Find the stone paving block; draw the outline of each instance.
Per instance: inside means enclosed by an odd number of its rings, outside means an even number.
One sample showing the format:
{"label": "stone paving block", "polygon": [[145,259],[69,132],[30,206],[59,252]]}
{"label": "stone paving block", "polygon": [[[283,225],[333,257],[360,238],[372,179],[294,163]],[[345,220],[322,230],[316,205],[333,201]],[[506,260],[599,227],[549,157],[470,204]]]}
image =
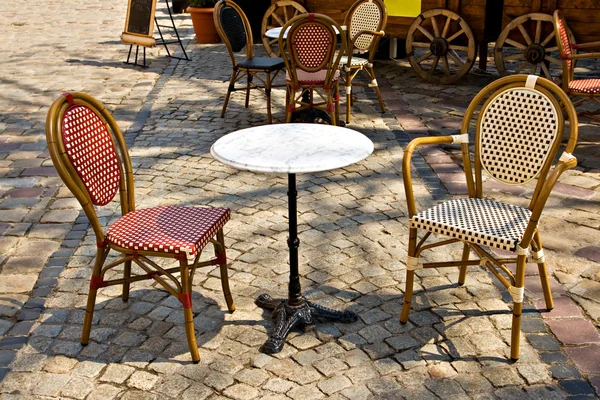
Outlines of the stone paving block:
{"label": "stone paving block", "polygon": [[578,368],[585,373],[598,374],[600,371],[600,345],[590,345],[592,346],[587,346],[566,348],[565,351]]}
{"label": "stone paving block", "polygon": [[594,325],[587,320],[580,318],[573,318],[571,319],[553,319],[548,321],[548,324],[552,331],[561,342],[565,344],[578,345],[584,344],[599,343],[600,341],[600,335]]}

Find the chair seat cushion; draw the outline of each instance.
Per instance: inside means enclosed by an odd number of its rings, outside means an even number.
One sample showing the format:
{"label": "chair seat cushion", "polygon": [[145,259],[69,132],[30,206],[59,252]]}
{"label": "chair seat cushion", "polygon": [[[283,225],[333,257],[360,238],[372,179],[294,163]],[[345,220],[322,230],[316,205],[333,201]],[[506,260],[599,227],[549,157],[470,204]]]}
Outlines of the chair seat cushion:
{"label": "chair seat cushion", "polygon": [[129,250],[179,254],[184,253],[192,257],[208,243],[230,218],[230,210],[225,208],[162,206],[133,211],[121,217],[109,227],[106,237],[109,243]]}
{"label": "chair seat cushion", "polygon": [[283,69],[285,66],[284,62],[282,58],[272,57],[255,57],[251,59],[246,59],[238,63],[239,67],[245,69],[251,69],[274,70]]}
{"label": "chair seat cushion", "polygon": [[[298,78],[299,83],[302,85],[316,85],[323,84],[325,80],[328,71],[324,69],[316,72],[308,72],[298,69],[296,71]],[[337,80],[339,76],[339,72],[337,69],[334,74],[333,81]],[[291,78],[286,70],[286,80],[291,82]]]}
{"label": "chair seat cushion", "polygon": [[493,200],[473,198],[452,200],[418,213],[411,220],[411,227],[426,230],[433,233],[449,236],[468,242],[511,251],[515,250],[524,233],[531,216],[531,211],[521,207],[498,202]]}
{"label": "chair seat cushion", "polygon": [[600,94],[600,79],[582,79],[580,80],[576,80],[570,81],[568,87],[570,92],[582,93],[591,94]]}
{"label": "chair seat cushion", "polygon": [[[361,67],[368,64],[369,62],[368,60],[360,57],[357,57],[353,56],[351,60],[351,66],[354,67]],[[342,56],[340,62],[340,69],[342,69],[347,65],[348,61],[348,57],[346,56]]]}

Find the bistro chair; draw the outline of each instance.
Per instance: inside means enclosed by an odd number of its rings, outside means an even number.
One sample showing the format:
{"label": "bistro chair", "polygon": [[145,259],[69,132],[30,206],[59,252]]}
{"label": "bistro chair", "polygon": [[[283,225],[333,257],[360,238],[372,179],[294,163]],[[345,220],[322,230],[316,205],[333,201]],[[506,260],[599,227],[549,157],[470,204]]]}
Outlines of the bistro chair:
{"label": "bistro chair", "polygon": [[[348,54],[341,59],[340,66],[345,72],[346,98],[346,122],[350,123],[350,117],[352,97],[352,86],[371,87],[375,90],[382,113],[385,112],[385,106],[378,86],[373,67],[373,61],[380,38],[385,35],[384,30],[387,23],[387,11],[383,0],[358,0],[352,6],[346,15],[344,24],[348,37]],[[368,83],[354,82],[355,77],[361,72],[365,75]]]}
{"label": "bistro chair", "polygon": [[[547,308],[552,310],[553,304],[538,224],[547,198],[563,171],[576,167],[577,161],[572,154],[577,141],[578,125],[576,112],[565,93],[552,81],[533,75],[515,75],[496,80],[479,92],[470,104],[464,117],[460,135],[417,138],[410,142],[404,153],[403,172],[410,222],[406,286],[400,322],[407,323],[413,295],[414,273],[423,268],[459,267],[458,284],[464,284],[468,266],[480,265],[489,269],[507,289],[514,302],[512,322],[511,359],[519,359],[519,351],[521,316],[523,308],[525,267],[528,261],[537,264]],[[460,143],[469,198],[459,198],[441,203],[431,208],[417,212],[411,177],[411,156],[420,145]],[[536,179],[535,187],[527,208],[483,197],[484,174],[490,180],[516,186],[523,186]],[[423,263],[421,256],[422,251],[458,242],[463,243],[462,260]],[[425,244],[431,233],[445,237],[441,241]],[[565,122],[564,111],[569,122],[568,141],[563,145]],[[469,149],[469,137],[474,138],[474,170]],[[499,249],[510,256],[495,256],[491,249]],[[515,274],[505,264],[517,264]],[[471,251],[476,255],[475,261],[469,258]],[[425,232],[419,240],[418,232]]]}
{"label": "bistro chair", "polygon": [[[584,53],[576,53],[581,49],[600,48],[600,42],[576,43],[573,35],[560,11],[556,10],[553,15],[555,34],[557,38],[558,47],[563,66],[562,81],[562,85],[563,89],[572,99],[574,106],[577,106],[589,99],[593,100],[600,103],[600,78],[575,79],[574,72],[577,60],[590,59],[600,59],[600,52]],[[600,121],[598,115],[600,110],[580,114]]]}
{"label": "bistro chair", "polygon": [[280,52],[277,46],[278,40],[277,38],[270,38],[266,36],[266,32],[270,29],[282,27],[291,19],[297,15],[307,13],[307,10],[300,4],[291,0],[280,0],[270,6],[265,13],[262,20],[261,29],[261,36],[264,47],[268,55],[272,57],[280,57]]}
{"label": "bistro chair", "polygon": [[[285,67],[284,62],[281,58],[273,57],[255,57],[253,50],[253,41],[250,23],[241,8],[231,0],[221,0],[215,5],[213,16],[217,31],[228,50],[233,66],[233,70],[221,114],[223,118],[232,92],[242,90],[246,91],[245,108],[249,106],[250,89],[259,89],[265,93],[267,100],[267,108],[268,122],[272,124],[271,105],[271,96],[272,82],[280,71]],[[235,53],[242,51],[245,47],[245,59],[238,60]],[[246,85],[236,87],[237,83],[246,77]],[[260,84],[253,82],[256,77]],[[260,75],[264,73],[264,78]]]}
{"label": "bistro chair", "polygon": [[339,41],[336,32],[342,32],[341,26],[331,18],[321,14],[310,13],[296,16],[286,23],[281,31],[284,32],[289,28],[287,40],[280,34],[279,41],[279,47],[284,50],[282,55],[286,66],[286,122],[291,122],[292,113],[307,110],[319,110],[328,113],[333,125],[337,125],[339,121],[339,65],[342,55],[346,48],[346,35],[340,35]]}
{"label": "bistro chair", "polygon": [[[195,336],[192,306],[192,280],[197,267],[220,266],[221,281],[228,309],[233,312],[235,308],[229,287],[223,227],[230,218],[230,210],[226,208],[164,206],[135,210],[134,187],[132,166],[123,136],[112,116],[99,101],[86,94],[73,92],[64,94],[53,103],[48,113],[46,123],[46,134],[49,151],[55,167],[63,181],[80,203],[95,233],[97,244],[97,253],[92,273],[81,339],[82,346],[88,344],[98,288],[122,284],[122,300],[128,301],[131,283],[152,278],[182,303],[184,315],[186,335],[193,362],[198,362],[200,358]],[[104,231],[97,217],[96,208],[110,203],[118,193],[122,216]],[[179,266],[164,269],[149,257],[175,259]],[[200,257],[204,247],[211,242],[214,248],[214,258],[201,262]],[[123,264],[123,278],[105,279],[107,272]],[[108,254],[112,250],[120,254],[118,259],[105,265]],[[136,271],[132,271],[132,264],[137,265]]]}

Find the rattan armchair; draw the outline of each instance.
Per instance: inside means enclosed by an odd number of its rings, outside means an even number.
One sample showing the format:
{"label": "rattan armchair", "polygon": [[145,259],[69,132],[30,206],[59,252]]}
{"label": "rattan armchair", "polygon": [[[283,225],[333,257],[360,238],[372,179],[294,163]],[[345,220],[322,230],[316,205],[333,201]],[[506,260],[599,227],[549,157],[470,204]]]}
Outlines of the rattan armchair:
{"label": "rattan armchair", "polygon": [[[226,46],[232,62],[233,70],[222,109],[221,116],[223,118],[232,92],[242,90],[246,92],[245,107],[249,107],[250,89],[259,89],[265,93],[267,101],[267,110],[268,122],[272,124],[271,103],[271,95],[272,83],[277,75],[284,67],[284,61],[277,57],[254,57],[253,39],[249,21],[241,8],[234,2],[230,0],[221,0],[215,5],[213,16],[217,31]],[[235,54],[245,49],[245,58],[238,60]],[[235,85],[246,77],[246,84],[242,86]],[[260,84],[254,83],[255,78]],[[264,73],[264,78],[260,75]]]}
{"label": "rattan armchair", "polygon": [[[46,122],[46,136],[50,155],[59,175],[81,205],[95,233],[97,244],[97,253],[92,273],[81,339],[83,345],[88,345],[97,293],[99,289],[107,286],[122,285],[122,300],[128,301],[131,283],[152,278],[182,303],[187,340],[193,361],[198,362],[200,358],[195,336],[192,306],[192,283],[196,268],[219,265],[223,290],[228,308],[232,313],[235,309],[229,286],[223,227],[230,218],[230,210],[226,208],[164,206],[135,210],[134,185],[132,167],[125,141],[114,119],[99,101],[84,93],[65,93],[50,106]],[[122,216],[105,231],[98,220],[96,208],[112,202],[118,192]],[[172,268],[163,268],[150,257],[175,259],[179,265]],[[210,243],[214,246],[214,258],[200,262],[203,248]],[[106,273],[119,266],[123,266],[123,278],[105,280]],[[105,266],[108,254],[112,251],[119,253],[119,258]]]}
{"label": "rattan armchair", "polygon": [[292,113],[310,109],[320,110],[329,113],[332,125],[337,125],[339,121],[339,66],[342,55],[346,48],[346,36],[341,34],[339,38],[336,32],[342,32],[341,26],[331,18],[321,14],[310,13],[299,15],[293,18],[282,28],[283,33],[288,29],[287,39],[280,35],[279,40],[279,48],[284,49],[282,53],[286,67],[286,122],[291,122]]}
{"label": "rattan armchair", "polygon": [[[511,359],[519,359],[521,314],[523,309],[525,268],[528,261],[537,264],[547,308],[552,309],[553,303],[538,225],[545,204],[555,183],[564,171],[576,167],[577,161],[572,155],[577,140],[578,124],[576,112],[565,93],[551,81],[537,76],[516,75],[499,79],[483,89],[469,105],[462,123],[462,134],[453,136],[426,137],[414,139],[405,149],[403,163],[403,175],[410,221],[406,285],[400,322],[407,323],[412,300],[415,271],[425,268],[459,267],[459,284],[464,285],[468,266],[480,265],[487,268],[508,290],[514,302],[512,320]],[[411,179],[411,160],[413,153],[420,145],[460,143],[469,196],[448,201],[422,211],[417,211]],[[511,185],[523,186],[538,179],[527,208],[484,197],[484,174],[489,179]],[[423,262],[420,255],[423,251],[458,242],[463,244],[462,259],[444,262]],[[569,122],[568,142],[563,146],[565,126],[563,111]],[[497,256],[489,249],[498,249],[514,254],[508,257]],[[426,243],[432,233],[444,237],[440,242]],[[474,169],[471,160],[469,137],[474,138]],[[512,272],[505,264],[516,264],[516,273]],[[470,252],[475,253],[476,259],[470,259]],[[419,240],[418,232],[425,232]]]}
{"label": "rattan armchair", "polygon": [[[600,60],[600,52],[582,53],[578,53],[578,50],[600,49],[600,42],[576,43],[573,35],[560,11],[556,10],[553,15],[555,34],[563,67],[562,80],[562,85],[563,89],[572,99],[574,106],[577,106],[587,100],[593,100],[600,103],[600,78],[575,79],[575,67],[577,60],[592,59]],[[588,117],[600,120],[599,116],[600,110],[581,114]]]}
{"label": "rattan armchair", "polygon": [[[370,87],[375,90],[382,113],[385,112],[385,107],[374,72],[373,62],[380,38],[384,36],[384,32],[387,22],[387,11],[383,0],[358,0],[351,7],[346,15],[344,23],[348,37],[348,54],[341,59],[340,66],[345,72],[346,98],[346,120],[349,124],[352,101],[352,86]],[[362,72],[365,76],[368,82],[354,82],[355,77]]]}

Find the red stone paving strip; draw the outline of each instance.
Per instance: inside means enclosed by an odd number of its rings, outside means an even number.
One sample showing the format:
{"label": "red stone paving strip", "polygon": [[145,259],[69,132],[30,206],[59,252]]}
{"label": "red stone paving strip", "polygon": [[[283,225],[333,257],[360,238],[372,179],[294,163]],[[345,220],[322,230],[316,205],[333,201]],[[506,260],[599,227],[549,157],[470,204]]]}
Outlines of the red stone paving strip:
{"label": "red stone paving strip", "polygon": [[[554,309],[550,311],[542,312],[541,314],[544,319],[565,318],[582,318],[582,314],[579,308],[575,302],[570,298],[566,296],[561,296],[557,297],[554,297]],[[545,300],[541,299],[536,302],[536,307],[541,311],[546,309]]]}
{"label": "red stone paving strip", "polygon": [[575,255],[581,257],[586,258],[590,260],[595,262],[600,263],[600,247],[596,246],[590,246],[579,249],[575,253]]}
{"label": "red stone paving strip", "polygon": [[546,322],[560,342],[569,345],[578,345],[600,343],[600,335],[592,323],[583,318],[561,318],[557,319],[551,319]]}
{"label": "red stone paving strip", "polygon": [[600,345],[591,345],[588,346],[565,348],[565,351],[581,371],[591,374],[600,374]]}
{"label": "red stone paving strip", "polygon": [[18,188],[10,190],[6,192],[6,196],[16,198],[25,198],[38,197],[44,192],[45,188],[39,187],[35,188]]}
{"label": "red stone paving strip", "polygon": [[560,183],[556,183],[554,187],[553,192],[561,193],[567,195],[578,198],[587,199],[591,198],[597,193],[596,191],[578,187],[573,186]]}
{"label": "red stone paving strip", "polygon": [[41,176],[48,177],[59,176],[56,170],[53,166],[51,167],[37,167],[27,168],[22,172],[20,176]]}

